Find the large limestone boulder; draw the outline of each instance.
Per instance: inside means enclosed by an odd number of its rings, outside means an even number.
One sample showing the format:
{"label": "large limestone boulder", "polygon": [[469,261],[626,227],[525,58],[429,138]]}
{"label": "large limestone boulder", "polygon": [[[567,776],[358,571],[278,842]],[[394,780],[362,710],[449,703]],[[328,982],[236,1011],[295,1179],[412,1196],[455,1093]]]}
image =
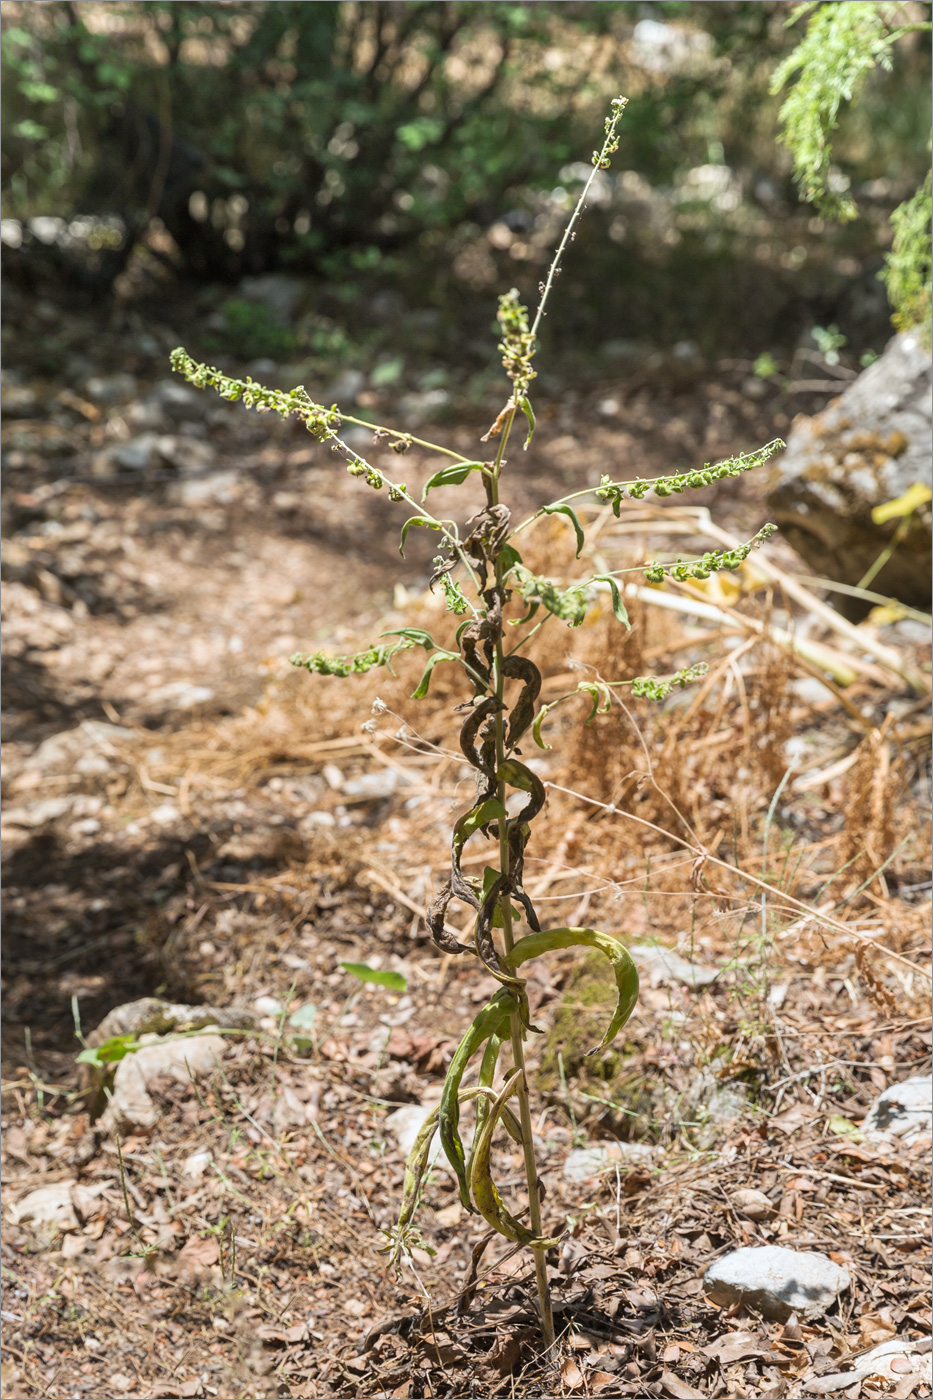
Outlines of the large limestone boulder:
{"label": "large limestone boulder", "polygon": [[[930,487],[933,476],[933,409],[931,405],[933,362],[916,334],[902,333],[890,342],[883,355],[820,415],[795,421],[785,454],[776,462],[769,483],[769,511],[790,544],[805,560],[809,570],[839,582],[856,585],[891,540],[901,521],[897,517],[878,525],[872,518],[872,509],[903,496],[915,483]],[[870,586],[873,591],[928,610],[931,602],[931,509],[928,501],[915,510],[903,539]],[[833,600],[851,615],[863,616],[868,607],[840,597]]]}

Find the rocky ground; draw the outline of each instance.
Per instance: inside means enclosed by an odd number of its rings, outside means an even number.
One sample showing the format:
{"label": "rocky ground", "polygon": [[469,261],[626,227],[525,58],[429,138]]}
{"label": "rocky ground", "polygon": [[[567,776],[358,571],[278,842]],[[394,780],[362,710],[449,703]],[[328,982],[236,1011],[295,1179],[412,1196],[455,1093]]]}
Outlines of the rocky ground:
{"label": "rocky ground", "polygon": [[[565,1239],[550,1261],[560,1345],[552,1359],[539,1346],[527,1259],[484,1237],[438,1161],[424,1195],[420,1246],[395,1281],[377,1251],[396,1214],[407,1142],[439,1092],[455,1043],[492,989],[464,960],[436,954],[420,919],[444,871],[447,832],[464,799],[453,682],[439,669],[428,702],[412,703],[413,666],[339,683],[292,672],[287,654],[324,645],[347,652],[390,626],[446,624],[426,585],[432,549],[415,543],[400,561],[384,498],[362,488],[300,430],[203,397],[167,374],[167,354],[189,329],[181,303],[90,327],[86,315],[25,301],[18,310],[25,345],[56,345],[54,364],[27,350],[4,384],[4,844],[6,895],[3,1154],[4,1391],[11,1396],[917,1396],[929,1393],[929,834],[927,697],[929,633],[911,618],[875,617],[849,636],[750,569],[703,592],[718,621],[631,598],[632,632],[623,636],[606,613],[537,647],[548,700],[581,665],[610,676],[668,672],[704,659],[709,681],[660,707],[610,712],[588,729],[554,719],[547,818],[527,865],[534,898],[564,923],[592,923],[634,944],[644,992],[621,1046],[593,1058],[612,994],[598,966],[560,953],[528,984],[535,1018],[536,1134],[548,1226]],[[660,361],[651,372],[543,403],[535,454],[514,460],[512,498],[523,508],[610,471],[641,476],[762,444],[813,403],[758,385],[745,365],[706,366],[681,375]],[[680,539],[651,511],[594,519],[598,557],[613,561],[708,547],[700,520],[680,517]],[[752,479],[698,499],[736,536],[750,538],[766,517]],[[458,427],[422,391],[423,432],[473,453],[491,405],[477,401]],[[842,687],[779,639],[792,633],[846,661],[854,676]],[[555,575],[574,566],[564,522],[551,522],[534,547]],[[507,1200],[520,1191],[521,1156],[502,1145],[494,1173]],[[433,468],[430,455],[411,449],[404,479],[417,486]],[[355,979],[345,962],[396,975],[387,986]],[[373,414],[392,410],[386,391],[359,387]],[[778,540],[767,556],[791,574],[801,566]],[[906,1080],[904,1109],[871,1106]]]}

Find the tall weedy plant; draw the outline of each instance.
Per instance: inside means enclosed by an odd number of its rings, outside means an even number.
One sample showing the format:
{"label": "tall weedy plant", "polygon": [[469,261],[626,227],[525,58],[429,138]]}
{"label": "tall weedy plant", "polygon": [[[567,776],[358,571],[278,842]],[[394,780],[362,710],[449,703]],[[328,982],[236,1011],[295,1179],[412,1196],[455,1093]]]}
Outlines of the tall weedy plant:
{"label": "tall weedy plant", "polygon": [[[393,427],[375,427],[375,439],[402,454],[415,442],[453,459],[427,481],[420,501],[349,447],[340,436],[342,424],[363,421],[314,402],[302,387],[283,393],[194,362],[182,348],[173,352],[172,366],[192,383],[258,410],[299,417],[313,436],[344,454],[350,474],[416,510],[401,526],[400,553],[412,527],[436,531],[440,541],[430,585],[441,585],[449,612],[461,618],[454,645],[440,645],[423,628],[397,628],[357,655],[341,657],[320,653],[292,657],[293,663],[319,675],[346,676],[386,665],[401,651],[423,647],[428,659],[413,697],[425,697],[436,665],[458,664],[473,694],[465,700],[459,745],[475,776],[474,800],[452,829],[450,872],[426,914],[433,941],[445,952],[473,956],[501,986],[469,1027],[452,1060],[439,1106],[426,1121],[408,1158],[401,1215],[386,1248],[395,1264],[420,1238],[412,1222],[427,1171],[431,1142],[437,1127],[466,1211],[480,1214],[499,1234],[534,1253],[542,1328],[548,1347],[555,1341],[545,1255],[561,1238],[544,1234],[524,1050],[527,1034],[533,1030],[521,967],[536,956],[567,947],[596,948],[610,961],[618,992],[616,1008],[597,1051],[610,1043],[634,1010],[638,994],[638,970],[621,942],[593,928],[543,928],[523,883],[525,851],[547,796],[541,779],[521,757],[520,741],[528,734],[543,749],[542,722],[555,705],[583,692],[592,701],[590,719],[609,708],[616,687],[627,683],[635,696],[661,699],[699,677],[707,668],[697,665],[666,678],[642,677],[626,682],[583,681],[572,692],[540,706],[541,672],[522,651],[531,636],[553,619],[576,628],[599,592],[607,592],[620,625],[629,626],[618,577],[624,570],[559,584],[526,568],[515,542],[518,535],[552,513],[565,517],[575,532],[578,559],[585,543],[584,528],[570,501],[589,494],[609,504],[617,517],[624,499],[677,493],[755,468],[783,444],[779,442],[696,471],[654,479],[618,482],[609,477],[542,507],[516,526],[501,496],[506,448],[520,414],[526,424],[525,449],[530,445],[536,422],[530,399],[538,332],[563,257],[597,171],[609,168],[626,99],[616,98],[605,123],[605,139],[554,256],[533,321],[515,289],[499,298],[500,354],[512,391],[482,441],[497,443],[493,459],[477,462]],[[500,1120],[523,1151],[528,1200],[527,1224],[507,1209],[490,1174],[491,1146]],[[750,542],[730,551],[643,569],[649,581],[705,579],[715,570],[736,568],[775,528],[767,525]],[[433,488],[464,484],[475,472],[485,489],[486,505],[463,524],[433,516],[424,504]],[[463,848],[477,834],[494,841],[498,852],[479,882],[462,870]],[[472,940],[463,944],[445,919],[453,899],[475,909]],[[466,1101],[476,1101],[475,1125],[468,1153],[460,1134],[460,1108]],[[494,1081],[501,1051],[508,1044],[512,1069],[498,1091]],[[479,1058],[477,1084],[463,1087],[468,1066]],[[509,792],[525,797],[519,811],[509,814]],[[515,922],[526,922],[529,932],[516,938]],[[505,616],[517,601],[524,605],[518,616]],[[508,1105],[514,1094],[518,1116]]]}

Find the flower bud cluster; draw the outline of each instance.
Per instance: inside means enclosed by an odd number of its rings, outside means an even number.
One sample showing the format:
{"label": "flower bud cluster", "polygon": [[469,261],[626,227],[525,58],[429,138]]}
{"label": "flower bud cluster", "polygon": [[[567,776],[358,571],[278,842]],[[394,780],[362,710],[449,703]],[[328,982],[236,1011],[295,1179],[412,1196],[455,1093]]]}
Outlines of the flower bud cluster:
{"label": "flower bud cluster", "polygon": [[648,677],[638,677],[630,683],[633,697],[660,700],[667,698],[675,687],[682,689],[705,676],[709,669],[707,663],[702,662],[681,670],[668,678]]}
{"label": "flower bud cluster", "polygon": [[365,650],[350,656],[339,656],[321,652],[305,655],[297,652],[289,658],[290,664],[316,674],[343,677],[353,674],[362,674],[377,666],[388,665],[394,655],[415,646],[415,642],[407,638],[401,638],[391,643],[371,646]]}
{"label": "flower bud cluster", "polygon": [[592,152],[592,164],[599,169],[608,169],[611,163],[610,158],[618,150],[619,142],[616,136],[617,127],[629,99],[621,97],[617,97],[611,101],[611,113],[605,120],[606,139],[601,150]]}
{"label": "flower bud cluster", "polygon": [[531,335],[527,308],[520,303],[518,289],[512,288],[509,292],[500,296],[497,317],[503,337],[498,347],[506,374],[513,381],[515,388],[513,397],[515,401],[526,394],[531,381],[536,375],[531,366],[535,348],[535,338]]}
{"label": "flower bud cluster", "polygon": [[781,439],[775,439],[757,451],[736,456],[712,465],[707,462],[702,469],[646,480],[639,479],[634,482],[614,483],[609,476],[603,475],[595,494],[598,498],[611,501],[614,514],[619,517],[621,501],[625,498],[640,500],[651,490],[659,497],[668,497],[686,490],[703,488],[728,477],[734,477],[761,466],[786,445]]}
{"label": "flower bud cluster", "polygon": [[705,554],[698,560],[690,562],[678,561],[672,564],[653,563],[644,573],[648,582],[661,582],[666,575],[681,583],[693,579],[704,581],[714,572],[737,569],[748,557],[752,550],[757,548],[776,531],[777,526],[770,523],[762,527],[753,539],[733,549],[711,551]]}

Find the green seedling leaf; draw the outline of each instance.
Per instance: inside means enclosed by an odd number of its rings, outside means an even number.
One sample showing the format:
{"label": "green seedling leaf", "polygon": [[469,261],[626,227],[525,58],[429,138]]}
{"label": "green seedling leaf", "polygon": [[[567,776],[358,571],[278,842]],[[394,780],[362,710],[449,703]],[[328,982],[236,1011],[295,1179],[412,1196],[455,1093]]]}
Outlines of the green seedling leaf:
{"label": "green seedling leaf", "polygon": [[857,1139],[861,1138],[862,1134],[860,1129],[852,1122],[839,1113],[829,1117],[828,1124],[830,1131],[837,1135]]}
{"label": "green seedling leaf", "polygon": [[609,575],[594,576],[594,582],[603,582],[609,585],[612,601],[612,606],[615,618],[627,628],[631,626],[626,609],[622,601],[620,589],[615,579]]}
{"label": "green seedling leaf", "polygon": [[87,1047],[77,1054],[75,1058],[77,1063],[83,1063],[99,1069],[106,1065],[115,1064],[141,1047],[134,1033],[111,1037],[96,1047]]}
{"label": "green seedling leaf", "polygon": [[407,979],[397,972],[377,970],[365,964],[346,962],[340,962],[340,967],[361,981],[378,985],[393,991],[405,991],[407,984]]}
{"label": "green seedling leaf", "polygon": [[536,419],[529,400],[526,396],[519,399],[519,406],[523,412],[528,422],[528,432],[522,449],[527,451],[532,439],[536,424]]}
{"label": "green seedling leaf", "polygon": [[429,659],[417,688],[412,694],[411,698],[422,699],[428,694],[432,672],[436,665],[444,661],[461,661],[460,657],[453,653],[437,650]]}
{"label": "green seedling leaf", "polygon": [[431,635],[423,629],[411,627],[394,629],[381,633],[380,636],[400,636],[417,646],[421,646],[429,652],[435,649],[437,645]]}
{"label": "green seedling leaf", "polygon": [[566,504],[546,505],[542,509],[542,513],[546,515],[560,514],[566,516],[570,521],[573,527],[576,539],[576,557],[579,557],[585,542],[584,530],[576,513],[572,507]]}
{"label": "green seedling leaf", "polygon": [[546,744],[541,737],[541,728],[544,720],[549,712],[559,701],[551,704],[542,706],[535,719],[533,724],[532,731],[534,741],[542,750],[551,751],[553,746]]}
{"label": "green seedling leaf", "polygon": [[508,817],[505,807],[495,797],[485,801],[473,809],[457,822],[455,828],[455,841],[461,848],[473,833],[481,827],[494,820],[504,820]]}
{"label": "green seedling leaf", "polygon": [[413,526],[428,528],[436,531],[441,529],[440,523],[420,516],[413,516],[404,522],[401,528],[399,551],[400,555],[404,558],[404,550],[409,529]]}
{"label": "green seedling leaf", "polygon": [[288,1024],[296,1030],[301,1032],[308,1033],[312,1030],[316,1019],[317,1007],[315,1003],[309,1002],[300,1007],[288,1017]]}
{"label": "green seedling leaf", "polygon": [[483,470],[486,464],[482,462],[469,462],[467,463],[453,463],[443,468],[429,478],[422,492],[422,502],[425,501],[430,490],[436,487],[459,484],[463,483],[471,472]]}

